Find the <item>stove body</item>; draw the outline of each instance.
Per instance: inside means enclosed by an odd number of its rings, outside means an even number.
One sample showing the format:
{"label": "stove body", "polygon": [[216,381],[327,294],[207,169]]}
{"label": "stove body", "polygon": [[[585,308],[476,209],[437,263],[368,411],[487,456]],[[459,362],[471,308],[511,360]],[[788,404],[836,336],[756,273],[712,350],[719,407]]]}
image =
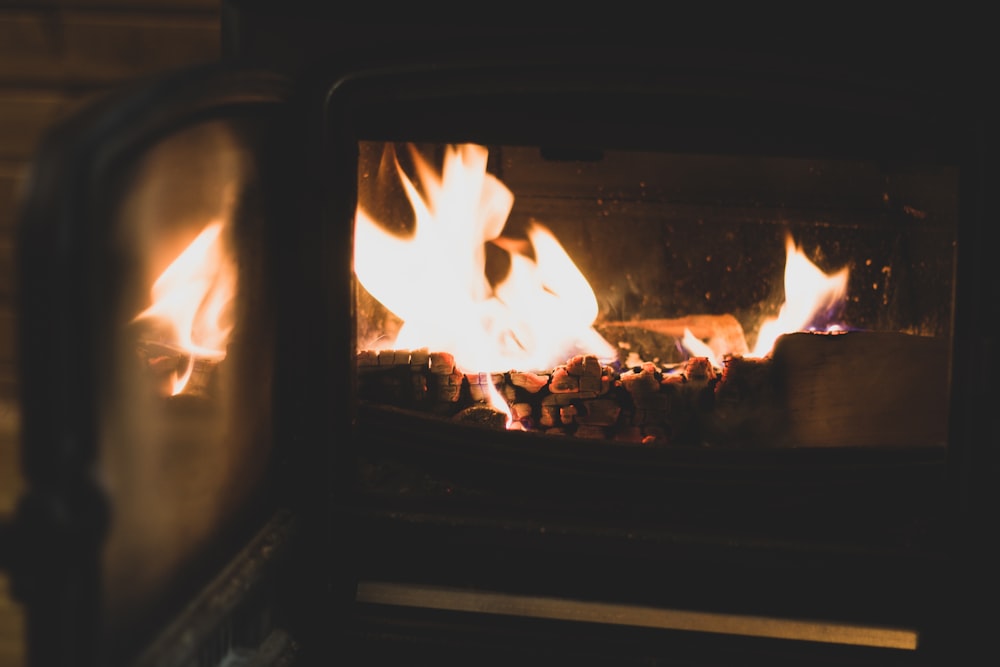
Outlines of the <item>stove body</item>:
{"label": "stove body", "polygon": [[[223,33],[235,62],[153,83],[77,143],[56,135],[50,143],[58,169],[40,170],[23,235],[25,438],[30,491],[19,520],[21,578],[41,665],[54,627],[74,649],[63,664],[100,656],[135,664],[211,664],[251,650],[259,661],[363,656],[369,664],[434,663],[728,664],[751,657],[775,664],[936,664],[987,645],[967,595],[986,595],[990,443],[987,413],[994,285],[985,268],[985,195],[991,183],[982,104],[968,84],[978,62],[878,59],[885,51],[790,61],[777,49],[692,49],[640,45],[632,33],[495,29],[449,41],[447,28],[356,25],[232,3]],[[486,146],[488,170],[515,194],[509,224],[547,223],[594,287],[598,330],[623,353],[610,381],[624,383],[626,348],[665,368],[692,356],[660,337],[636,334],[622,347],[622,323],[695,315],[730,316],[751,324],[773,311],[789,232],[825,272],[851,266],[845,317],[861,330],[935,342],[927,356],[883,346],[842,364],[863,375],[873,356],[899,355],[886,377],[858,378],[855,391],[890,398],[874,412],[856,404],[831,425],[759,417],[764,407],[744,398],[739,425],[684,437],[678,418],[631,417],[639,439],[506,431],[444,417],[383,380],[375,384],[358,361],[391,322],[354,276],[355,217],[390,146],[401,156],[413,144],[434,162],[448,145]],[[162,349],[159,334],[136,326],[150,286],[201,225],[224,220],[238,277],[225,353],[190,369]],[[188,371],[197,391],[167,397],[161,383]],[[65,177],[81,210],[49,203]],[[377,206],[407,212],[399,194]],[[29,566],[25,553],[59,554]],[[832,374],[823,389],[856,381]]]}

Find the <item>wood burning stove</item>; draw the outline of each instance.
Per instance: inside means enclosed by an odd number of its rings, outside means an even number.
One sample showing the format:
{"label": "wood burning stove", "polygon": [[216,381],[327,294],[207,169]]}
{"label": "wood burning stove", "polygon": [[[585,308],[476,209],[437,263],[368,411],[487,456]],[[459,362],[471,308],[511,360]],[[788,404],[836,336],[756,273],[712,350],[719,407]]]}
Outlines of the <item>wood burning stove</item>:
{"label": "wood burning stove", "polygon": [[[967,597],[980,589],[989,525],[985,477],[990,286],[984,268],[985,116],[965,83],[910,69],[891,73],[838,59],[789,64],[758,48],[736,63],[723,51],[697,53],[559,32],[517,34],[508,50],[437,40],[392,26],[376,52],[355,27],[237,5],[227,33],[241,61],[182,73],[127,93],[55,133],[39,159],[21,230],[25,461],[30,488],[12,535],[14,572],[30,614],[32,660],[57,663],[214,664],[228,660],[303,661],[364,656],[367,664],[493,663],[708,664],[933,664],[985,647]],[[515,300],[499,286],[519,263],[540,272],[547,238],[532,235],[541,223],[592,288],[597,307],[550,365],[475,367],[451,350],[379,341],[430,312],[464,343],[466,321],[486,303],[493,324]],[[797,326],[843,324],[853,331],[790,334],[758,357],[749,343],[802,279],[782,276],[793,259],[826,279],[849,267],[846,296]],[[470,261],[451,249],[400,247],[455,207],[484,223],[472,245],[480,298],[460,307]],[[497,330],[518,352],[580,311],[548,302],[547,310]],[[390,232],[365,266],[404,295],[387,297],[369,278],[356,245],[372,228]],[[519,431],[486,402],[492,389],[518,416]],[[565,283],[547,273],[533,283],[547,298],[561,295]],[[450,156],[476,168],[446,180]],[[433,199],[451,188],[471,202]],[[554,313],[541,333],[528,327]]]}

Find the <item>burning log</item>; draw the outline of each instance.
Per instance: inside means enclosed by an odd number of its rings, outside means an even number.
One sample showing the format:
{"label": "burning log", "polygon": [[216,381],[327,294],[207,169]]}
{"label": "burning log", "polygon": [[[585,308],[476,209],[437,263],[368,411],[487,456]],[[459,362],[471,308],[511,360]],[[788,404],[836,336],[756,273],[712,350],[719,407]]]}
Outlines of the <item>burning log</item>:
{"label": "burning log", "polygon": [[774,387],[783,412],[785,440],[790,444],[808,447],[835,446],[908,446],[945,444],[947,435],[948,344],[944,339],[889,332],[855,332],[840,334],[790,333],[779,338],[773,352]]}
{"label": "burning log", "polygon": [[478,402],[487,402],[490,400],[489,387],[492,384],[494,388],[503,381],[503,374],[479,373],[474,374],[466,374],[465,378],[472,400]]}
{"label": "burning log", "polygon": [[369,351],[360,351],[357,356],[357,365],[359,373],[359,387],[362,394],[369,394],[381,401],[396,405],[410,407],[419,406],[427,402],[430,391],[426,370],[429,366],[429,355],[423,350],[410,351],[398,350]]}
{"label": "burning log", "polygon": [[714,443],[759,446],[809,447],[850,446],[921,446],[945,444],[947,433],[947,342],[941,339],[889,332],[855,332],[847,333],[792,333],[778,337],[772,354],[764,359],[728,358],[721,379],[716,388],[714,405],[705,429],[705,438]]}
{"label": "burning log", "polygon": [[[714,383],[714,370],[705,358],[696,358],[667,373],[650,363],[620,373],[591,355],[577,355],[547,373],[524,372],[463,374],[454,365],[449,355],[429,354],[428,365],[412,363],[414,356],[389,351],[375,354],[367,352],[358,354],[359,386],[363,398],[396,406],[423,409],[467,423],[476,423],[494,427],[496,409],[489,406],[490,383],[510,406],[512,423],[510,428],[539,431],[553,435],[569,434],[588,439],[604,439],[658,446],[698,441],[691,427],[696,400]],[[410,385],[423,389],[413,396],[405,391]]]}
{"label": "burning log", "polygon": [[[612,340],[616,338],[631,342],[642,342],[644,338],[640,333],[655,334],[661,340],[646,341],[643,346],[657,350],[657,354],[663,354],[676,346],[676,342],[682,340],[688,330],[696,338],[707,343],[713,350],[725,350],[730,354],[742,356],[749,353],[742,326],[734,316],[729,314],[715,315],[708,315],[691,315],[685,317],[603,322],[597,326],[603,335]],[[640,356],[651,359],[656,355],[640,352]],[[671,341],[663,341],[662,337],[669,337]]]}
{"label": "burning log", "polygon": [[486,405],[474,405],[462,410],[452,417],[452,421],[481,426],[494,430],[505,430],[506,415]]}
{"label": "burning log", "polygon": [[425,348],[411,351],[409,359],[409,363],[413,371],[421,371],[427,369],[430,363],[430,352]]}
{"label": "burning log", "polygon": [[648,362],[639,367],[621,375],[621,382],[628,391],[633,404],[632,425],[640,428],[643,443],[649,445],[684,445],[701,444],[701,413],[706,409],[710,410],[711,396],[715,382],[715,373],[708,359],[701,357],[694,357],[665,371]]}
{"label": "burning log", "polygon": [[703,436],[707,442],[714,444],[738,444],[744,446],[771,446],[777,441],[784,422],[784,416],[775,392],[772,357],[757,358],[733,356],[724,360],[721,376],[715,387],[712,413],[706,421]]}
{"label": "burning log", "polygon": [[555,394],[543,397],[540,406],[540,414],[539,425],[545,428],[551,428],[556,427],[562,424],[562,409],[567,405],[571,405],[573,398]]}
{"label": "burning log", "polygon": [[440,407],[435,411],[447,413],[449,406],[455,405],[459,400],[464,382],[464,375],[456,368],[453,355],[446,353],[436,352],[428,355],[429,367],[429,389],[432,393],[433,398]]}
{"label": "burning log", "polygon": [[436,352],[429,355],[430,370],[433,374],[441,376],[449,376],[455,372],[455,365],[454,356],[449,353],[443,352]]}
{"label": "burning log", "polygon": [[[359,354],[359,376],[378,381],[362,385],[362,397],[404,407],[415,407],[468,422],[494,425],[496,410],[488,406],[487,383],[492,383],[511,408],[512,428],[546,433],[653,446],[803,447],[844,446],[923,445],[944,443],[946,424],[947,345],[944,340],[893,333],[858,332],[846,334],[788,334],[779,338],[772,355],[761,358],[734,356],[725,358],[721,373],[706,357],[693,357],[681,363],[661,367],[650,362],[620,371],[583,354],[548,372],[521,372],[463,375],[445,355],[430,354],[426,365],[392,352],[393,366],[374,364],[370,354]],[[414,395],[407,397],[400,387],[421,387]]]}
{"label": "burning log", "polygon": [[553,393],[565,393],[578,394],[580,390],[579,377],[571,375],[567,372],[565,368],[557,368],[554,371],[549,382],[548,387],[549,391]]}
{"label": "burning log", "polygon": [[596,399],[583,403],[585,410],[576,417],[577,422],[583,425],[590,425],[606,427],[613,426],[618,422],[622,409],[620,405],[615,401],[608,399]]}
{"label": "burning log", "polygon": [[514,421],[521,422],[530,418],[533,413],[533,406],[529,403],[513,403],[511,406],[511,416]]}
{"label": "burning log", "polygon": [[516,372],[512,371],[509,375],[512,384],[525,390],[533,394],[536,393],[547,386],[549,382],[549,376],[528,372]]}

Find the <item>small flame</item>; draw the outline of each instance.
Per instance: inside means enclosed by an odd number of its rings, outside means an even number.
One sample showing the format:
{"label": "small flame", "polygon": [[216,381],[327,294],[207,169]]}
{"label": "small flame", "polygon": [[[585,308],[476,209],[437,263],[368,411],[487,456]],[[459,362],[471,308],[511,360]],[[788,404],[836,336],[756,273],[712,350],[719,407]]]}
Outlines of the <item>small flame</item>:
{"label": "small flame", "polygon": [[[356,276],[365,289],[404,322],[392,346],[412,349],[425,348],[450,352],[464,372],[500,372],[514,368],[546,368],[558,365],[577,352],[593,354],[603,358],[615,358],[616,350],[591,327],[598,314],[598,303],[590,285],[549,230],[535,221],[527,231],[527,243],[501,237],[515,197],[501,181],[486,171],[488,150],[478,145],[468,144],[447,147],[440,177],[411,146],[419,189],[395,159],[396,170],[416,217],[411,239],[392,235],[359,205],[356,214],[354,259]],[[492,287],[485,271],[487,242],[509,253],[511,269],[503,281]]]}
{"label": "small flame", "polygon": [[172,396],[183,391],[193,371],[196,357],[218,361],[225,358],[228,339],[233,327],[227,311],[236,291],[236,269],[225,250],[222,236],[223,222],[218,221],[208,224],[184,251],[178,255],[156,280],[151,289],[152,304],[132,320],[155,319],[168,323],[172,334],[170,341],[189,354],[185,371],[179,374],[175,372],[172,382]]}
{"label": "small flame", "polygon": [[512,430],[513,418],[513,413],[509,405],[492,382],[487,382],[487,391],[488,403],[497,411],[506,415],[505,427],[509,430]]}
{"label": "small flame", "polygon": [[789,234],[786,240],[787,255],[784,279],[785,300],[777,317],[764,322],[760,328],[755,346],[750,356],[763,357],[770,353],[777,338],[783,334],[811,329],[819,317],[828,314],[842,304],[846,296],[849,271],[846,266],[834,274],[827,274],[810,262]]}
{"label": "small flame", "polygon": [[721,358],[709,345],[698,338],[691,332],[689,328],[685,328],[682,340],[682,345],[691,357],[707,357],[715,367],[721,367]]}

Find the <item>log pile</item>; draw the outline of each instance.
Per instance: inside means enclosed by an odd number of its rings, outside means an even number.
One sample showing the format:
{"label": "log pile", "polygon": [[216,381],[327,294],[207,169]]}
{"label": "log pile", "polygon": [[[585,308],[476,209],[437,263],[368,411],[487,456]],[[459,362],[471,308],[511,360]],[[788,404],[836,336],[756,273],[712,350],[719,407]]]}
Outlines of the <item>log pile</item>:
{"label": "log pile", "polygon": [[512,428],[558,435],[660,446],[688,441],[693,444],[698,407],[705,403],[705,392],[711,393],[717,375],[707,359],[697,357],[667,370],[650,363],[622,370],[588,355],[576,355],[561,365],[546,371],[464,374],[455,367],[453,356],[446,353],[392,350],[384,351],[364,351],[358,354],[359,395],[363,399],[463,420],[476,413],[472,408],[489,405],[490,383],[507,404],[513,421]]}
{"label": "log pile", "polygon": [[705,357],[693,357],[679,363],[658,365],[648,361],[632,367],[603,363],[594,356],[576,355],[555,368],[542,371],[462,374],[449,353],[420,350],[363,351],[357,355],[359,397],[363,400],[426,412],[461,421],[475,414],[478,421],[504,429],[505,419],[484,419],[491,383],[510,409],[512,423],[508,428],[657,447],[683,445],[818,447],[829,446],[936,445],[945,443],[947,418],[947,344],[942,340],[905,334],[856,332],[848,334],[788,334],[779,339],[772,354],[763,358],[728,356],[719,369]]}

